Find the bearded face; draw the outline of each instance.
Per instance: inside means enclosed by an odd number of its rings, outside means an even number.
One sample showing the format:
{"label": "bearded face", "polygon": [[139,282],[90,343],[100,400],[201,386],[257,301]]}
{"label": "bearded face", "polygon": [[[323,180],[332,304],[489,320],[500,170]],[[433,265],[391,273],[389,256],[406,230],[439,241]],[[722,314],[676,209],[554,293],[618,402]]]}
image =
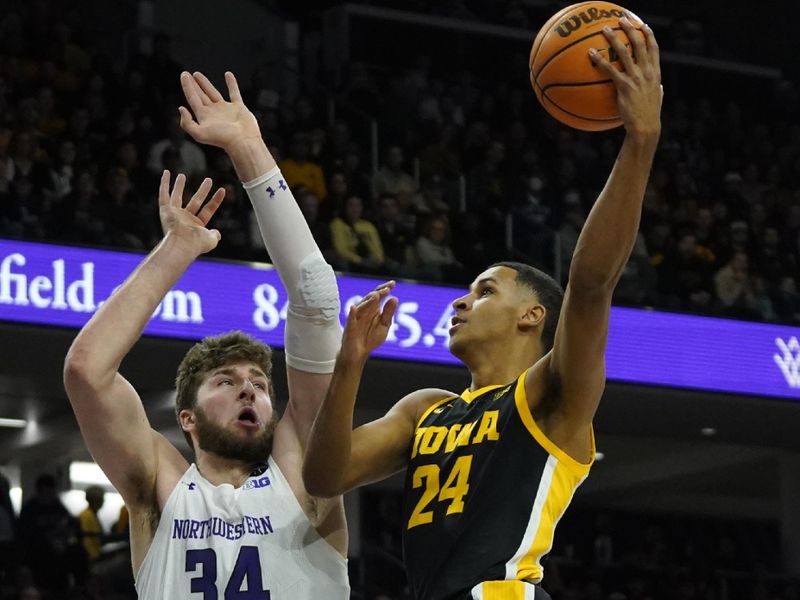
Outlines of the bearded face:
{"label": "bearded face", "polygon": [[271,420],[264,425],[261,431],[245,435],[231,430],[211,421],[199,406],[194,409],[195,422],[198,438],[198,444],[200,449],[226,459],[235,460],[250,464],[257,464],[266,461],[271,452],[274,432],[278,421],[277,414],[273,410]]}

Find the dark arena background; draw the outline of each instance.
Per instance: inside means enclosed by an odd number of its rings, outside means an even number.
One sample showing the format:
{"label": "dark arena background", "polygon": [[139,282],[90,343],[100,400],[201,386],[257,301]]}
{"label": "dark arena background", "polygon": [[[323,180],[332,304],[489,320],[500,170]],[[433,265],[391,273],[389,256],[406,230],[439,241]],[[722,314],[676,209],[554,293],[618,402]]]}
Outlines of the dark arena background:
{"label": "dark arena background", "polygon": [[[225,69],[234,72],[278,162],[311,163],[321,175],[293,188],[316,239],[339,274],[343,304],[371,290],[375,278],[397,278],[401,310],[391,339],[368,365],[355,416],[360,423],[380,416],[404,394],[420,387],[467,388],[467,373],[446,352],[449,303],[486,265],[499,260],[527,261],[565,282],[578,232],[614,161],[622,130],[587,134],[558,124],[539,106],[528,81],[528,53],[535,34],[548,17],[569,3],[540,0],[420,0],[350,3],[263,0],[191,1],[1,0],[0,24],[0,598],[134,599],[122,502],[86,451],[62,385],[63,356],[80,327],[160,237],[155,200],[161,170],[186,172],[192,182],[208,175],[230,192],[215,220],[223,240],[167,298],[121,370],[142,394],[152,425],[189,455],[173,413],[175,368],[192,341],[225,328],[246,330],[277,347],[276,393],[287,397],[282,346],[284,292],[263,248],[245,195],[224,153],[195,145],[177,128],[181,70],[201,70],[220,86]],[[664,98],[662,134],[645,201],[639,239],[616,291],[608,353],[608,383],[595,424],[598,460],[558,527],[542,585],[555,600],[799,600],[800,588],[800,70],[794,2],[633,0],[623,4],[652,26],[661,47]],[[401,600],[408,597],[401,557],[401,475],[347,495],[352,597],[365,600]],[[47,566],[56,592],[37,582],[40,540],[20,513],[44,475],[52,476],[65,509],[78,520],[89,485],[104,488],[102,552],[89,563],[77,523],[49,531],[61,551]],[[381,252],[358,265],[340,251],[329,226],[352,194],[380,236]]]}

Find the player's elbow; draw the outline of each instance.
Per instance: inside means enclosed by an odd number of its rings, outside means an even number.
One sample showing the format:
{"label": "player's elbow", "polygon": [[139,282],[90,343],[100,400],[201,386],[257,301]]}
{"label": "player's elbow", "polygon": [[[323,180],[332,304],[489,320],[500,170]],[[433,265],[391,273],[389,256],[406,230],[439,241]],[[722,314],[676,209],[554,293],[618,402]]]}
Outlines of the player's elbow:
{"label": "player's elbow", "polygon": [[63,380],[64,386],[70,401],[74,404],[77,398],[82,397],[80,391],[93,389],[99,387],[100,376],[98,375],[88,352],[82,347],[77,345],[73,345],[68,352],[64,360],[63,373]]}
{"label": "player's elbow", "polygon": [[613,289],[618,278],[616,269],[595,263],[591,259],[585,260],[576,254],[571,264],[569,274],[569,284],[573,291],[589,293],[610,293]]}

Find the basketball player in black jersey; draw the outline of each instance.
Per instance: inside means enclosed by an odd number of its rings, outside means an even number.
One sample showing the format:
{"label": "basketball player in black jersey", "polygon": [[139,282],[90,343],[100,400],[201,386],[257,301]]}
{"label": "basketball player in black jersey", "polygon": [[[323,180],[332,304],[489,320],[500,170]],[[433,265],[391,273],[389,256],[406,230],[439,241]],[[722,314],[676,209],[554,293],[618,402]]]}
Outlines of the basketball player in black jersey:
{"label": "basketball player in black jersey", "polygon": [[549,598],[539,586],[543,576],[541,560],[552,547],[554,528],[595,459],[592,422],[605,385],[604,359],[612,293],[636,239],[644,193],[660,133],[661,88],[658,46],[650,27],[644,26],[644,40],[624,17],[619,23],[628,36],[635,59],[609,31],[606,36],[622,62],[622,73],[594,51],[589,58],[614,81],[626,135],[608,180],[591,211],[577,243],[565,293],[550,277],[531,267],[515,263],[494,264],[475,279],[467,294],[455,300],[449,349],[471,370],[471,387],[460,395],[437,389],[422,389],[401,399],[385,416],[352,431],[353,408],[362,370],[370,352],[385,340],[398,301],[387,298],[392,282],[368,296],[350,312],[330,389],[314,423],[304,463],[304,483],[311,494],[335,495],[406,469],[404,512],[404,561],[415,600]]}

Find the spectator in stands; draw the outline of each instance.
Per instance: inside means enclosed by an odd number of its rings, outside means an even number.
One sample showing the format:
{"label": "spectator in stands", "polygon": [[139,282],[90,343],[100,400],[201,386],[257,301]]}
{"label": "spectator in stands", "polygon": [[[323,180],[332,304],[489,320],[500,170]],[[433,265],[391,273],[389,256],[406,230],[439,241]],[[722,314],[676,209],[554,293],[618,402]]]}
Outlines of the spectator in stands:
{"label": "spectator in stands", "polygon": [[504,168],[505,154],[505,147],[503,143],[498,141],[491,141],[487,145],[483,155],[483,160],[472,168],[468,176],[467,185],[467,210],[477,213],[483,221],[486,234],[496,236],[501,235],[504,222],[509,190],[507,175]]}
{"label": "spectator in stands", "polygon": [[800,296],[795,278],[791,275],[785,275],[781,280],[777,288],[772,295],[772,302],[777,321],[789,324],[800,324]]}
{"label": "spectator in stands", "polygon": [[744,251],[736,251],[729,262],[714,275],[714,282],[721,313],[732,318],[757,319],[759,315],[759,308],[755,280],[749,270],[749,257]]}
{"label": "spectator in stands", "polygon": [[451,193],[449,195],[442,177],[438,175],[432,175],[425,179],[418,194],[398,194],[399,197],[405,196],[409,198],[413,209],[418,215],[429,215],[433,214],[446,215],[457,209],[455,195]]}
{"label": "spectator in stands", "polygon": [[337,168],[336,163],[347,151],[353,140],[350,126],[347,121],[340,119],[336,119],[328,130],[324,146],[319,152],[318,156],[319,164],[322,165],[324,171],[330,177],[331,172]]}
{"label": "spectator in stands", "polygon": [[66,121],[59,113],[59,107],[56,103],[56,99],[52,88],[45,86],[39,89],[36,96],[36,108],[37,116],[36,129],[47,137],[56,137],[62,134],[66,128]]}
{"label": "spectator in stands", "polygon": [[[510,211],[513,217],[514,249],[522,253],[530,264],[539,268],[548,269],[555,259],[553,248],[555,237],[550,225],[552,217],[552,201],[547,192],[544,178],[531,172],[530,176],[518,178]],[[573,190],[564,195],[565,210],[569,216],[565,217],[565,238],[561,241],[573,247],[585,219],[580,203],[580,194]],[[568,263],[572,252],[563,258]]]}
{"label": "spectator in stands", "polygon": [[414,194],[417,190],[417,186],[413,178],[404,168],[405,157],[402,147],[395,145],[391,145],[386,150],[383,164],[375,175],[373,181],[373,188],[376,196],[380,196],[386,194],[396,196],[400,194]]}
{"label": "spectator in stands", "polygon": [[26,177],[35,190],[45,189],[49,179],[47,168],[42,160],[43,152],[39,145],[38,139],[32,133],[24,131],[17,131],[10,139],[8,159],[5,165],[6,171],[4,175],[5,180],[11,182],[18,178]]}
{"label": "spectator in stands", "polygon": [[114,167],[115,166],[124,170],[131,184],[133,190],[138,194],[145,194],[152,186],[152,181],[153,177],[142,164],[140,158],[139,148],[133,140],[122,140],[116,150]]}
{"label": "spectator in stands", "polygon": [[436,215],[429,218],[423,228],[423,233],[416,239],[415,248],[419,263],[418,270],[428,278],[438,281],[445,281],[453,283],[460,283],[464,281],[465,273],[462,265],[456,258],[450,243],[450,229],[448,221],[444,216]]}
{"label": "spectator in stands", "polygon": [[23,563],[31,569],[36,584],[47,590],[56,592],[68,589],[71,575],[79,585],[86,578],[86,558],[83,548],[79,542],[79,531],[77,523],[58,497],[56,481],[52,475],[44,474],[38,477],[36,481],[35,495],[23,504],[19,519],[19,540]]}
{"label": "spectator in stands", "polygon": [[293,131],[300,132],[312,136],[314,131],[321,129],[324,124],[322,120],[317,113],[316,108],[311,98],[307,96],[301,96],[296,99],[294,106],[294,121],[291,127]]}
{"label": "spectator in stands", "polygon": [[75,187],[72,192],[55,210],[53,216],[54,223],[60,224],[58,228],[53,227],[49,229],[49,238],[74,243],[82,243],[92,245],[105,245],[109,243],[106,233],[106,227],[102,219],[97,218],[95,203],[98,196],[98,191],[94,175],[88,170],[82,170],[77,174]]}
{"label": "spectator in stands", "polygon": [[10,497],[10,482],[4,475],[0,474],[0,590],[10,583],[14,568],[17,562],[16,533],[16,517]]}
{"label": "spectator in stands", "polygon": [[50,164],[49,171],[49,181],[44,190],[47,195],[55,199],[63,199],[71,193],[76,173],[76,145],[69,139],[64,139],[59,143],[56,159]]}
{"label": "spectator in stands", "polygon": [[320,207],[323,219],[330,221],[336,215],[340,214],[348,197],[352,196],[347,175],[341,170],[335,170],[330,173],[327,187],[328,195],[322,199]]}
{"label": "spectator in stands", "polygon": [[156,227],[153,221],[151,212],[147,210],[146,203],[140,202],[124,169],[112,168],[106,173],[105,184],[102,195],[104,218],[111,244],[122,247],[144,250],[157,235]]}
{"label": "spectator in stands", "polygon": [[79,514],[78,518],[82,543],[85,552],[90,564],[98,560],[101,555],[104,538],[104,533],[103,528],[98,517],[98,513],[104,503],[105,492],[103,488],[99,486],[94,485],[88,487],[85,491],[85,498],[88,506]]}
{"label": "spectator in stands", "polygon": [[658,267],[660,290],[666,307],[675,310],[704,313],[710,312],[713,306],[714,292],[712,281],[714,266],[713,254],[704,247],[699,246],[692,230],[688,227],[679,236],[674,250],[667,252],[662,263]]}
{"label": "spectator in stands", "polygon": [[332,252],[331,230],[330,223],[322,221],[320,217],[320,199],[310,190],[302,186],[299,186],[293,189],[293,193],[314,238],[323,254],[336,270],[342,269],[343,265],[336,263],[335,258],[335,252]]}
{"label": "spectator in stands", "polygon": [[123,504],[120,508],[117,520],[114,522],[111,534],[116,538],[128,541],[130,530],[130,519],[129,512],[126,505]]}
{"label": "spectator in stands", "polygon": [[563,204],[564,218],[558,230],[558,237],[562,277],[564,284],[568,275],[570,262],[576,246],[578,237],[582,229],[586,219],[586,212],[582,205],[580,194],[575,190],[570,190],[563,196]]}
{"label": "spectator in stands", "polygon": [[342,170],[346,175],[351,193],[357,195],[362,198],[373,198],[371,178],[367,175],[363,160],[362,150],[358,143],[352,142],[348,146],[343,155],[334,162],[336,168]]}
{"label": "spectator in stands", "polygon": [[280,168],[289,186],[293,188],[298,185],[303,185],[311,191],[319,198],[325,198],[327,194],[324,176],[321,166],[309,160],[310,148],[310,142],[307,134],[298,132],[292,135],[289,151],[284,159],[280,161]]}
{"label": "spectator in stands", "polygon": [[630,306],[651,306],[656,302],[658,275],[650,260],[644,236],[639,231],[631,256],[625,266],[614,293],[614,302]]}
{"label": "spectator in stands", "polygon": [[[225,201],[220,207],[215,215],[216,228],[221,232],[221,239],[215,251],[226,257],[239,260],[263,260],[260,237],[250,204],[246,197],[241,184],[237,183],[225,183],[221,186],[226,190]],[[253,234],[255,230],[255,238]]]}
{"label": "spectator in stands", "polygon": [[338,259],[347,265],[348,270],[366,273],[379,273],[384,264],[385,256],[378,232],[374,225],[362,217],[364,208],[362,198],[352,195],[346,200],[340,216],[335,217],[330,224],[332,243]]}
{"label": "spectator in stands", "polygon": [[397,198],[393,195],[385,193],[378,200],[375,215],[375,225],[380,237],[385,255],[385,270],[387,274],[391,274],[397,277],[414,277],[414,272],[410,258],[414,241],[414,230],[413,223],[403,218]]}
{"label": "spectator in stands", "polygon": [[151,146],[149,152],[148,167],[154,175],[159,175],[168,167],[164,159],[164,152],[168,149],[175,151],[180,157],[183,172],[187,177],[198,176],[205,176],[207,169],[207,162],[204,152],[200,146],[186,136],[180,128],[179,119],[176,115],[169,117],[167,121],[168,135]]}
{"label": "spectator in stands", "polygon": [[435,138],[422,148],[419,153],[420,175],[423,179],[432,175],[439,175],[448,181],[457,178],[461,172],[461,159],[457,142],[457,127],[452,124],[446,123],[435,130]]}

